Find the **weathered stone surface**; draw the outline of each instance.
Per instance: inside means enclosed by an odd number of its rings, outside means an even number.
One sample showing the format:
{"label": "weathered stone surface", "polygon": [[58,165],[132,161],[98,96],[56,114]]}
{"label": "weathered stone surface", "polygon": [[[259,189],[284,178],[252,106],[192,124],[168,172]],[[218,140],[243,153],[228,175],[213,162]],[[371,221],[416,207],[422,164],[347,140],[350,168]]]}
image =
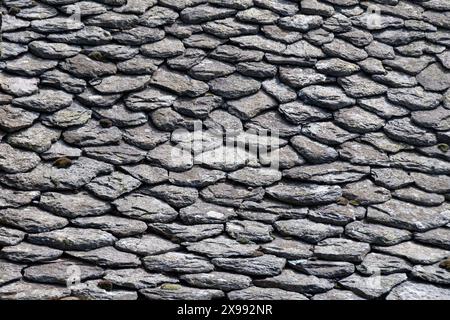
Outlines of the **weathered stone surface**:
{"label": "weathered stone surface", "polygon": [[412,170],[416,170],[421,172],[433,174],[444,174],[450,171],[449,162],[441,160],[434,158],[417,155],[413,153],[402,152],[397,154],[390,157],[391,162],[393,167]]}
{"label": "weathered stone surface", "polygon": [[339,300],[365,300],[352,292],[351,291],[343,290],[333,289],[324,293],[317,294],[312,297],[312,300],[324,300],[328,301]]}
{"label": "weathered stone surface", "polygon": [[43,193],[40,198],[39,205],[41,207],[60,216],[71,218],[102,215],[110,210],[111,206],[107,203],[91,196],[88,193],[82,192],[75,194],[67,194],[51,192]]}
{"label": "weathered stone surface", "polygon": [[443,268],[441,268],[439,264],[429,266],[416,266],[413,268],[412,275],[415,278],[440,285],[447,285],[450,283],[449,272]]}
{"label": "weathered stone surface", "polygon": [[276,257],[272,255],[263,255],[263,256],[252,258],[216,258],[212,259],[212,263],[216,266],[221,268],[227,270],[247,275],[256,276],[275,276],[280,274],[286,262],[286,260],[282,258]]}
{"label": "weathered stone surface", "polygon": [[354,61],[358,61],[363,60],[368,57],[367,53],[362,49],[358,48],[347,42],[340,39],[334,39],[332,42],[324,44],[323,47],[324,52],[329,55],[347,60]]}
{"label": "weathered stone surface", "polygon": [[13,281],[21,279],[22,275],[21,272],[23,268],[23,265],[21,265],[13,263],[8,262],[4,260],[0,260],[0,267],[1,273],[0,280],[0,284],[3,285]]}
{"label": "weathered stone surface", "polygon": [[387,91],[387,99],[392,102],[398,104],[407,108],[414,111],[417,110],[427,110],[435,108],[440,102],[442,98],[439,94],[434,93],[425,91],[422,87],[418,86],[411,88],[392,88]]}
{"label": "weathered stone surface", "polygon": [[137,289],[139,290],[147,288],[153,288],[158,286],[164,283],[176,283],[179,281],[177,279],[161,274],[153,274],[149,273],[142,269],[122,269],[118,270],[108,270],[104,278],[105,280],[110,281],[115,285],[126,288],[131,289]]}
{"label": "weathered stone surface", "polygon": [[300,89],[307,86],[331,82],[334,79],[329,77],[318,72],[311,68],[295,67],[280,67],[280,80],[290,86],[296,89]]}
{"label": "weathered stone surface", "polygon": [[120,290],[107,290],[103,288],[104,280],[93,280],[83,283],[79,284],[72,287],[72,295],[76,298],[82,300],[137,300],[137,294],[136,292]]}
{"label": "weathered stone surface", "polygon": [[79,276],[81,281],[102,277],[105,271],[101,268],[74,261],[61,259],[53,262],[33,266],[29,267],[24,270],[24,278],[33,282],[57,284],[64,285],[71,284],[71,280],[68,274],[68,270],[72,268],[79,268],[80,272]]}
{"label": "weathered stone surface", "polygon": [[344,142],[340,147],[339,152],[340,157],[345,160],[353,164],[360,165],[370,165],[383,166],[387,167],[391,163],[388,155],[369,145],[356,142],[352,141]]}
{"label": "weathered stone surface", "polygon": [[385,298],[388,300],[446,300],[450,299],[448,289],[440,287],[430,284],[419,283],[411,281],[407,281],[393,289],[391,293]]}
{"label": "weathered stone surface", "polygon": [[34,233],[50,231],[56,229],[62,228],[68,224],[68,220],[64,218],[56,216],[40,209],[33,207],[28,207],[24,208],[13,208],[5,209],[0,211],[0,221],[2,224],[20,229],[30,233]]}
{"label": "weathered stone surface", "polygon": [[206,169],[199,166],[194,166],[193,168],[187,171],[181,172],[169,172],[169,181],[173,184],[182,186],[193,187],[204,187],[215,183],[225,178],[226,174],[220,170],[216,170]]}
{"label": "weathered stone surface", "polygon": [[328,164],[322,164],[296,167],[283,171],[283,176],[293,179],[297,179],[317,183],[336,184],[341,183],[358,181],[370,173],[370,168],[367,166],[356,166],[342,162],[335,162]]}
{"label": "weathered stone surface", "polygon": [[343,129],[336,125],[332,122],[320,122],[307,124],[302,128],[302,133],[307,136],[322,143],[332,145],[337,145],[353,139],[357,137],[357,134],[353,134]]}
{"label": "weathered stone surface", "polygon": [[7,142],[16,147],[22,148],[33,151],[39,153],[44,152],[51,148],[52,143],[59,139],[61,132],[58,130],[46,127],[39,123],[33,126],[18,132],[9,135]]}
{"label": "weathered stone surface", "polygon": [[228,221],[230,218],[235,217],[235,213],[232,208],[228,208],[205,202],[199,199],[195,203],[180,210],[180,217],[183,222],[189,224],[201,224],[222,223]]}
{"label": "weathered stone surface", "polygon": [[422,72],[417,75],[417,80],[426,90],[435,91],[440,91],[448,89],[450,86],[450,77],[447,70],[446,70],[439,64],[435,63],[426,68]]}
{"label": "weathered stone surface", "polygon": [[185,171],[193,167],[193,160],[191,154],[184,150],[180,148],[172,146],[168,143],[160,145],[150,151],[147,155],[147,159],[151,162],[161,166],[169,170],[174,171]]}
{"label": "weathered stone surface", "polygon": [[281,180],[281,173],[273,169],[267,168],[244,168],[239,170],[238,170],[228,174],[228,179],[253,187],[263,186],[267,186],[272,184],[280,180]]}
{"label": "weathered stone surface", "polygon": [[305,296],[299,293],[284,290],[275,288],[262,288],[253,286],[246,289],[233,291],[228,294],[228,298],[231,300],[308,300]]}
{"label": "weathered stone surface", "polygon": [[15,148],[12,147],[6,143],[0,143],[0,169],[7,173],[15,173],[26,172],[36,167],[40,163],[39,157],[36,153]]}
{"label": "weathered stone surface", "polygon": [[377,95],[383,94],[387,91],[387,87],[371,80],[363,75],[359,73],[342,78],[341,77],[338,81],[348,96],[355,98],[360,98]]}
{"label": "weathered stone surface", "polygon": [[40,75],[46,71],[52,69],[58,65],[56,61],[42,59],[29,54],[26,54],[17,59],[8,61],[5,66],[6,70],[19,75],[31,77]]}
{"label": "weathered stone surface", "polygon": [[401,258],[389,255],[386,255],[378,253],[369,253],[364,259],[362,263],[357,267],[358,271],[367,276],[376,274],[380,274],[382,275],[387,274],[410,272],[413,267],[408,262]]}
{"label": "weathered stone surface", "polygon": [[68,107],[58,111],[49,116],[43,117],[43,123],[50,126],[54,127],[63,128],[67,128],[75,126],[80,126],[85,124],[91,119],[92,111],[83,107],[77,103],[73,103],[72,105]]}
{"label": "weathered stone surface", "polygon": [[155,85],[174,92],[180,95],[185,95],[191,97],[196,97],[201,95],[208,91],[208,87],[206,83],[193,79],[188,76],[181,73],[175,71],[171,71],[165,68],[159,68],[154,74],[151,82]]}
{"label": "weathered stone surface", "polygon": [[6,300],[56,300],[64,298],[70,296],[71,292],[69,288],[63,287],[56,287],[51,285],[43,284],[39,284],[22,281],[18,281],[4,286],[0,289],[0,298]]}
{"label": "weathered stone surface", "polygon": [[154,235],[146,234],[139,238],[124,238],[117,241],[114,245],[120,250],[144,256],[166,253],[166,252],[175,251],[179,249],[179,245],[173,243],[160,237]]}
{"label": "weathered stone surface", "polygon": [[407,241],[393,246],[387,247],[376,247],[376,250],[380,252],[385,253],[407,259],[414,264],[422,264],[427,265],[435,263],[442,260],[448,256],[449,252],[445,250],[417,244],[411,241]]}
{"label": "weathered stone surface", "polygon": [[300,153],[300,155],[308,160],[313,163],[322,163],[331,162],[338,158],[338,152],[333,148],[323,144],[319,143],[304,136],[299,135],[292,138],[291,141],[292,145],[296,151]]}
{"label": "weathered stone surface", "polygon": [[26,233],[19,230],[5,227],[0,227],[0,245],[3,246],[12,246],[20,243],[24,238],[26,234]]}
{"label": "weathered stone surface", "polygon": [[250,221],[232,221],[227,223],[225,229],[229,236],[241,242],[246,242],[246,241],[259,243],[260,242],[269,242],[273,240],[273,236],[271,234],[273,230],[273,227],[260,222]]}
{"label": "weathered stone surface", "polygon": [[86,186],[88,190],[92,192],[97,196],[103,199],[110,200],[116,199],[122,195],[136,189],[141,185],[140,181],[128,175],[116,171],[109,175],[98,177],[94,179]]}
{"label": "weathered stone surface", "polygon": [[213,272],[209,273],[191,274],[186,275],[182,275],[180,278],[185,281],[189,284],[199,288],[212,289],[216,289],[225,291],[238,290],[244,289],[251,286],[251,278],[246,276],[233,274],[224,272]]}
{"label": "weathered stone surface", "polygon": [[112,166],[108,164],[102,163],[92,159],[82,157],[73,162],[73,163],[69,168],[61,169],[45,164],[41,164],[31,171],[26,173],[12,174],[4,175],[1,180],[7,185],[23,190],[35,190],[37,189],[45,191],[52,190],[68,190],[80,188],[88,183],[99,174],[106,174],[112,172]]}
{"label": "weathered stone surface", "polygon": [[384,130],[388,136],[395,140],[418,146],[428,146],[436,144],[437,140],[435,134],[415,125],[409,118],[402,118],[398,119],[394,119],[389,121],[384,128]]}
{"label": "weathered stone surface", "polygon": [[186,249],[191,252],[199,253],[200,254],[205,255],[211,258],[218,258],[222,257],[226,258],[237,257],[247,257],[256,256],[259,248],[259,246],[254,244],[242,244],[232,239],[222,236],[220,236],[215,238],[207,239],[196,242],[189,243],[185,243]]}
{"label": "weathered stone surface", "polygon": [[166,286],[162,286],[154,289],[145,289],[140,291],[147,299],[154,300],[207,300],[223,298],[224,294],[221,290],[207,289],[201,289],[186,287],[179,285]]}
{"label": "weathered stone surface", "polygon": [[354,264],[347,262],[334,261],[312,260],[289,260],[289,266],[306,274],[312,276],[317,276],[317,277],[334,279],[341,278],[348,276],[354,273],[355,269]]}
{"label": "weathered stone surface", "polygon": [[276,238],[272,242],[262,245],[262,251],[265,253],[270,254],[284,258],[289,259],[299,259],[308,258],[312,256],[312,245],[294,240],[288,240],[281,238]]}
{"label": "weathered stone surface", "polygon": [[182,208],[191,205],[196,201],[198,197],[198,193],[197,189],[188,187],[173,186],[173,185],[164,184],[160,185],[143,189],[142,192],[161,199],[164,199],[167,203],[176,208]]}
{"label": "weathered stone surface", "polygon": [[332,238],[321,241],[315,246],[314,253],[315,255],[322,259],[328,260],[332,260],[354,262],[361,262],[364,258],[366,254],[370,251],[370,245],[366,243],[357,242],[352,240],[336,238]]}
{"label": "weathered stone surface", "polygon": [[333,283],[325,279],[321,279],[315,276],[310,275],[306,275],[290,270],[284,270],[280,275],[270,278],[260,279],[253,281],[256,285],[264,287],[273,287],[282,289],[292,291],[303,293],[318,293],[327,291],[333,288]]}
{"label": "weathered stone surface", "polygon": [[353,275],[347,278],[340,280],[339,283],[341,285],[345,288],[351,290],[356,293],[366,298],[371,299],[377,298],[387,293],[394,287],[403,282],[407,280],[406,274],[394,274],[390,275],[382,276],[363,277],[358,275]]}
{"label": "weathered stone surface", "polygon": [[105,246],[112,245],[116,239],[115,237],[108,233],[97,229],[84,229],[68,227],[63,229],[31,235],[29,235],[28,240],[33,243],[63,250],[78,250],[85,251]]}
{"label": "weathered stone surface", "polygon": [[239,186],[235,186],[228,183],[220,183],[213,185],[209,186],[201,190],[200,195],[207,201],[222,205],[237,207],[244,201],[261,200],[264,195],[264,190],[261,188],[250,189]]}
{"label": "weathered stone surface", "polygon": [[14,76],[3,72],[0,75],[0,88],[6,92],[6,93],[11,94],[17,97],[27,96],[35,93],[39,91],[38,86],[39,78],[30,78],[19,76]]}
{"label": "weathered stone surface", "polygon": [[390,226],[409,230],[422,232],[445,225],[450,221],[450,213],[447,203],[437,207],[424,207],[393,199],[387,202],[369,207],[367,216],[369,220]]}
{"label": "weathered stone surface", "polygon": [[341,187],[336,186],[328,186],[311,184],[289,183],[281,182],[271,187],[267,188],[267,193],[272,196],[281,201],[294,204],[305,205],[330,203],[333,202],[342,195]]}
{"label": "weathered stone surface", "polygon": [[404,201],[426,206],[433,206],[442,204],[445,200],[445,196],[432,193],[425,192],[421,190],[415,188],[409,187],[411,188],[407,188],[396,190],[393,194],[393,196],[399,199]]}
{"label": "weathered stone surface", "polygon": [[449,229],[445,228],[438,228],[433,230],[432,230],[422,233],[417,233],[414,238],[418,241],[423,243],[440,247],[449,250],[450,246],[448,240],[450,236],[450,234]]}
{"label": "weathered stone surface", "polygon": [[103,94],[120,93],[142,89],[150,80],[150,76],[136,76],[118,75],[114,75],[102,79],[100,83],[93,86],[96,90]]}
{"label": "weathered stone surface", "polygon": [[326,120],[331,118],[331,114],[327,112],[322,109],[303,103],[299,101],[297,101],[284,104],[280,105],[279,110],[289,121],[295,124],[302,124],[322,120]]}
{"label": "weathered stone surface", "polygon": [[306,219],[300,220],[288,220],[278,221],[274,224],[277,231],[282,235],[296,237],[307,242],[312,243],[317,243],[324,239],[332,237],[341,235],[343,232],[343,228],[335,226],[313,222]]}
{"label": "weathered stone surface", "polygon": [[148,124],[144,124],[144,125],[127,129],[126,129],[124,133],[123,138],[127,143],[137,146],[139,148],[146,150],[155,148],[156,146],[169,140],[170,134],[159,130],[153,126]]}
{"label": "weathered stone surface", "polygon": [[13,99],[12,104],[20,107],[34,111],[41,112],[53,112],[66,107],[70,106],[72,103],[72,96],[62,91],[50,89],[42,89],[36,94],[29,96],[25,97],[21,97]]}
{"label": "weathered stone surface", "polygon": [[118,70],[114,64],[95,60],[91,59],[87,56],[80,54],[73,57],[67,59],[61,64],[61,68],[66,71],[75,76],[85,78],[95,78],[114,74]]}
{"label": "weathered stone surface", "polygon": [[407,231],[384,226],[357,221],[349,224],[345,227],[345,234],[352,238],[360,241],[378,245],[384,245],[388,246],[397,244],[404,241],[411,239],[411,234]]}
{"label": "weathered stone surface", "polygon": [[165,223],[154,223],[149,225],[149,229],[166,237],[170,239],[175,242],[182,242],[191,241],[193,242],[219,235],[222,233],[224,229],[223,225],[215,224],[189,225],[185,225],[177,223],[173,223],[169,224]]}
{"label": "weathered stone surface", "polygon": [[353,221],[357,220],[361,220],[365,215],[366,210],[362,207],[358,206],[344,205],[334,204],[330,204],[325,206],[321,206],[310,210],[308,214],[309,218],[314,221],[332,224],[335,225],[345,225]]}
{"label": "weathered stone surface", "polygon": [[347,184],[343,189],[343,196],[348,199],[353,200],[357,202],[362,205],[368,205],[378,203],[383,203],[391,199],[391,195],[388,189],[374,185],[370,180],[366,179],[358,182]]}
{"label": "weathered stone surface", "polygon": [[368,133],[361,137],[361,141],[368,143],[373,146],[382,151],[390,153],[396,153],[403,150],[412,150],[414,147],[406,143],[397,141],[390,138],[382,132],[376,132],[372,133]]}
{"label": "weathered stone surface", "polygon": [[355,100],[347,96],[343,90],[337,87],[319,86],[310,86],[300,90],[299,95],[308,101],[319,106],[328,108],[334,110],[344,107],[352,105],[355,103]]}
{"label": "weathered stone surface", "polygon": [[153,197],[135,193],[116,200],[112,203],[122,215],[148,222],[167,222],[175,219],[178,213],[166,203]]}
{"label": "weathered stone surface", "polygon": [[140,149],[134,147],[127,144],[122,144],[115,146],[96,146],[83,148],[86,155],[94,159],[110,163],[116,165],[121,165],[138,163],[145,158],[146,152]]}
{"label": "weathered stone surface", "polygon": [[25,128],[30,127],[33,123],[39,116],[38,113],[9,105],[5,105],[0,108],[0,128],[5,131],[10,132],[16,131]]}
{"label": "weathered stone surface", "polygon": [[24,263],[31,263],[48,261],[55,260],[63,254],[63,251],[42,246],[22,242],[22,243],[12,246],[4,247],[0,252],[4,258],[15,262]]}
{"label": "weathered stone surface", "polygon": [[109,246],[87,251],[71,251],[65,252],[69,255],[87,262],[103,267],[122,268],[139,266],[141,263],[137,256],[134,255],[134,254],[122,252],[115,249],[114,247]]}
{"label": "weathered stone surface", "polygon": [[214,267],[207,259],[191,254],[187,254],[176,252],[170,252],[159,255],[146,256],[143,260],[144,265],[146,269],[152,272],[165,272],[188,273],[197,273],[208,272],[212,271]]}
{"label": "weathered stone surface", "polygon": [[363,133],[372,132],[377,130],[383,127],[385,123],[381,118],[376,115],[361,108],[357,107],[341,109],[334,114],[336,122],[344,128],[350,131],[359,133]]}
{"label": "weathered stone surface", "polygon": [[235,99],[238,98],[256,93],[260,89],[261,85],[260,82],[256,80],[236,74],[234,74],[227,77],[214,79],[209,82],[210,89],[214,93],[225,98]]}
{"label": "weathered stone surface", "polygon": [[301,129],[300,125],[293,124],[285,120],[285,118],[279,113],[275,111],[269,111],[254,118],[245,125],[247,129],[253,130],[262,135],[272,132],[283,138],[292,136],[300,133]]}
{"label": "weathered stone surface", "polygon": [[[0,68],[0,252],[0,298],[86,300],[184,299],[356,300],[415,299],[428,295],[436,299],[450,299],[447,293],[450,231],[450,103],[449,6],[445,0],[136,0],[43,0],[42,4],[27,0],[5,0]],[[80,268],[80,283],[69,273]]]}

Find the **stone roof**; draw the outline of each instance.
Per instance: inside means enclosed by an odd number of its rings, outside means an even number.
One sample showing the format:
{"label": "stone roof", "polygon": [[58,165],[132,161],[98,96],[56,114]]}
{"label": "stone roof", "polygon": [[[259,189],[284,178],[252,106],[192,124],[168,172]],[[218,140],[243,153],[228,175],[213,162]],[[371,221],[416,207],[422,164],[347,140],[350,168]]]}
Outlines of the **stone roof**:
{"label": "stone roof", "polygon": [[446,0],[100,0],[2,0],[2,52],[0,68],[0,299],[216,299],[450,299],[450,2]]}

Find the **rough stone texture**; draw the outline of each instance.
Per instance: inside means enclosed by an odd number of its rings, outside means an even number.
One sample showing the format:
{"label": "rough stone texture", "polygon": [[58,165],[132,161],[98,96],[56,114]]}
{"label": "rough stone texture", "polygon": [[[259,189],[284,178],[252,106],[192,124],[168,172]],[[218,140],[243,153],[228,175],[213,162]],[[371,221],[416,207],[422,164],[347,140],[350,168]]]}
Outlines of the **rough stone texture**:
{"label": "rough stone texture", "polygon": [[[0,299],[63,299],[129,300],[144,299],[279,299],[284,300],[449,299],[449,275],[445,268],[450,251],[450,106],[449,3],[444,0],[177,0],[109,0],[87,1],[65,0],[5,0],[2,4],[2,55],[0,59],[0,253]],[[67,269],[77,266],[81,269],[81,283],[66,288]],[[380,18],[373,23],[372,6],[380,8]]]}

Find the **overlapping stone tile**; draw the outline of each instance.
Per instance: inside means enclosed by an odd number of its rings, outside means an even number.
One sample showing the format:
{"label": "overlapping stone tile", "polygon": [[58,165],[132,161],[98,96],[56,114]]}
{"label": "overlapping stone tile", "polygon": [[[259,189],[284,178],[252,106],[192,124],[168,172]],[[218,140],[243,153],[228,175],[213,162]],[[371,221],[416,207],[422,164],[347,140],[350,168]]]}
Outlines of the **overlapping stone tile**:
{"label": "overlapping stone tile", "polygon": [[[388,0],[240,0],[102,0],[98,2],[69,0],[4,0],[2,55],[0,62],[0,228],[0,299],[67,299],[127,300],[144,299],[280,299],[285,300],[448,299],[449,215],[450,132],[449,5],[443,0],[418,1]],[[68,286],[68,269],[80,267],[82,283]],[[375,7],[380,14],[374,22],[371,12]],[[197,137],[199,127],[208,133]]]}

